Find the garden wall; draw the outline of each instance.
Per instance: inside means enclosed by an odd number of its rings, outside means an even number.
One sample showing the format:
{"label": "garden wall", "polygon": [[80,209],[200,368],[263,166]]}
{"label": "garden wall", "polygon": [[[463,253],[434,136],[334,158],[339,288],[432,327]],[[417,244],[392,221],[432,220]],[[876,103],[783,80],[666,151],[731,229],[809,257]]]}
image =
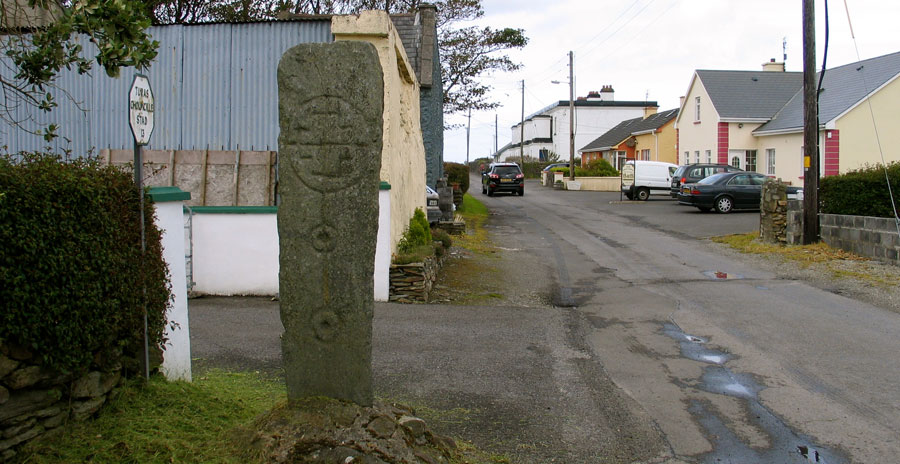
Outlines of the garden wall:
{"label": "garden wall", "polygon": [[[827,214],[820,214],[820,234],[821,240],[830,246],[854,253],[861,256],[879,260],[900,266],[900,241],[895,220],[891,218]],[[794,200],[788,202],[787,225],[785,232],[786,244],[802,244],[802,202]]]}

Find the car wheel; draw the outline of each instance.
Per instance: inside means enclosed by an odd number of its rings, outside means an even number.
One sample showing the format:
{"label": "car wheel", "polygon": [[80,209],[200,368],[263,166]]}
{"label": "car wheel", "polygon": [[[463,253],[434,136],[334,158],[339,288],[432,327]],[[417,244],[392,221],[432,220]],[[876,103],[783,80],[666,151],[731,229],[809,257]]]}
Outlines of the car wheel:
{"label": "car wheel", "polygon": [[702,213],[708,213],[710,210],[710,208],[708,207],[698,207],[698,210]]}
{"label": "car wheel", "polygon": [[641,188],[636,191],[637,198],[638,200],[645,201],[649,199],[650,193],[649,189],[645,188]]}
{"label": "car wheel", "polygon": [[732,211],[733,207],[733,199],[728,196],[722,196],[716,200],[715,204],[715,208],[717,212],[722,213],[728,213]]}
{"label": "car wheel", "polygon": [[518,191],[519,196],[524,196],[524,188],[520,188]]}
{"label": "car wheel", "polygon": [[489,197],[494,195],[494,191],[489,187],[487,189],[487,194]]}

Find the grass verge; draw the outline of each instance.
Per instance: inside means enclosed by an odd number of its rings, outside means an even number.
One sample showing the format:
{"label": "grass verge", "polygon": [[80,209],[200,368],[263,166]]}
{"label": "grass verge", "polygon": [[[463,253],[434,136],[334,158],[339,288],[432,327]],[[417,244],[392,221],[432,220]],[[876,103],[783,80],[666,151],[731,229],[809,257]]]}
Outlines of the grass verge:
{"label": "grass verge", "polygon": [[[785,262],[792,262],[803,268],[814,266],[828,272],[835,278],[852,278],[869,285],[880,286],[886,286],[897,285],[893,279],[887,279],[878,272],[870,272],[866,263],[871,260],[846,251],[828,246],[823,242],[807,245],[787,245],[764,243],[758,240],[758,231],[753,233],[729,235],[718,237],[713,237],[712,241],[724,244],[742,253],[755,254],[772,256]],[[847,263],[855,263],[858,265],[850,267]]]}
{"label": "grass verge", "polygon": [[489,214],[487,207],[481,202],[471,195],[466,193],[463,198],[463,202],[457,212],[463,218],[467,225],[467,233],[453,237],[454,245],[463,248],[472,252],[485,255],[497,252],[491,243],[484,226]]}
{"label": "grass verge", "polygon": [[143,387],[133,382],[126,385],[121,394],[106,407],[97,419],[79,423],[70,423],[59,430],[28,444],[16,457],[23,463],[139,463],[143,464],[168,463],[238,463],[245,462],[231,444],[229,432],[237,426],[249,423],[258,415],[270,409],[279,401],[286,399],[285,387],[280,381],[267,379],[256,373],[244,373],[210,370],[193,382],[170,382],[156,375]]}

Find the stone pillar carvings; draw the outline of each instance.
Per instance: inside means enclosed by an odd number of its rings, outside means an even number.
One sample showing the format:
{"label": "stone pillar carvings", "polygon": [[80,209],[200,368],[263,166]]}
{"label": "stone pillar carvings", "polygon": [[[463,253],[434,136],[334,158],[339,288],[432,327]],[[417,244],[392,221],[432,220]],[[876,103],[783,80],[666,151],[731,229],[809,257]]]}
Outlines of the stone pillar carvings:
{"label": "stone pillar carvings", "polygon": [[325,396],[350,401],[366,406],[373,403],[371,356],[373,304],[373,272],[378,222],[378,195],[383,133],[383,74],[375,47],[365,42],[338,42],[329,44],[303,44],[292,48],[284,54],[278,68],[281,175],[279,190],[281,201],[278,211],[278,228],[280,244],[280,285],[281,317],[285,330],[282,339],[283,358],[289,401],[313,396]]}

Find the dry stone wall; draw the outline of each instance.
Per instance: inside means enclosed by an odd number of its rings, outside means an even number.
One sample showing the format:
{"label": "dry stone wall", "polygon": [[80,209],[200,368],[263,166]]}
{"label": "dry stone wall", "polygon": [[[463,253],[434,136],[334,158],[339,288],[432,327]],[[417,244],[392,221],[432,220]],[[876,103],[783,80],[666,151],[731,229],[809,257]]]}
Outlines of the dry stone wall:
{"label": "dry stone wall", "polygon": [[98,365],[85,374],[75,377],[46,369],[41,363],[41,357],[22,347],[3,344],[0,348],[0,463],[10,461],[17,453],[19,447],[31,440],[70,421],[82,421],[93,415],[106,403],[117,395],[123,382],[122,364],[118,359]]}
{"label": "dry stone wall", "polygon": [[392,264],[390,268],[390,292],[389,301],[401,303],[427,303],[435,281],[442,263],[441,259],[436,258],[426,258],[423,262],[406,264]]}

